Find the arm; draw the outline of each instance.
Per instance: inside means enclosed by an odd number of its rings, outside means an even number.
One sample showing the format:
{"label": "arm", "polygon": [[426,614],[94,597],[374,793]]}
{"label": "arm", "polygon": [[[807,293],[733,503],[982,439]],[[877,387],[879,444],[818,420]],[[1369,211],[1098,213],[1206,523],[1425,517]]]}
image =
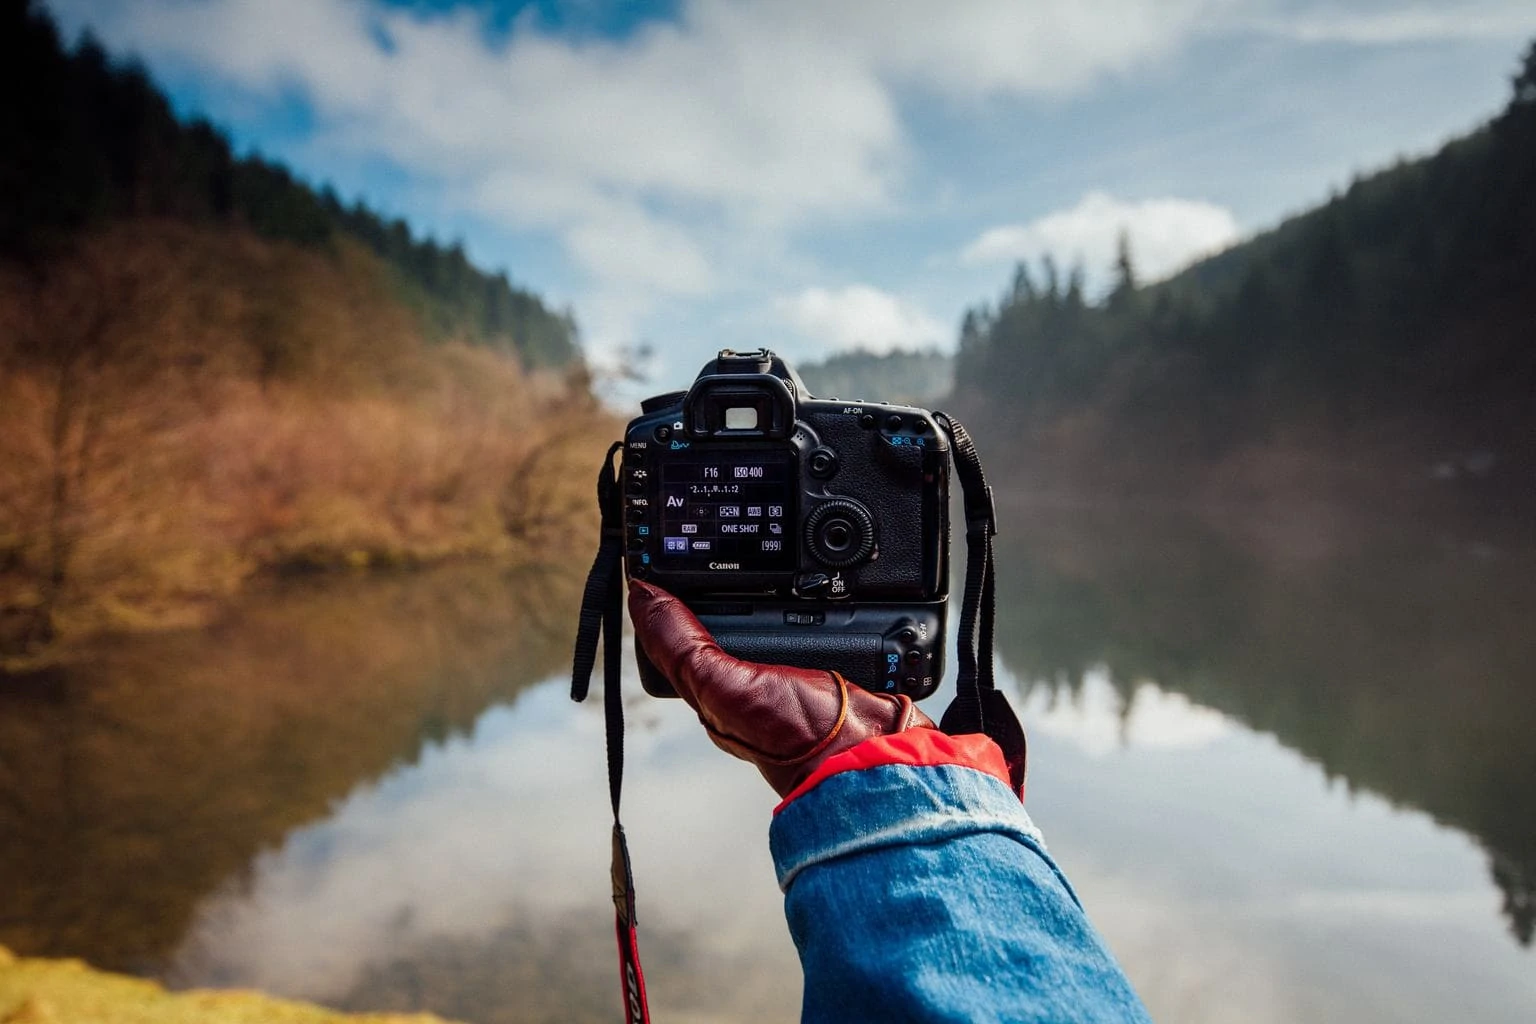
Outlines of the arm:
{"label": "arm", "polygon": [[1000,751],[982,736],[956,737],[918,730],[886,739],[872,739],[850,751],[824,780],[781,805],[769,834],[791,931],[805,970],[805,1022],[918,1021],[1147,1021],[1146,1012],[1090,923],[1070,886],[1045,851],[1038,831],[1006,784]]}
{"label": "arm", "polygon": [[1009,784],[1002,753],[986,736],[947,736],[908,701],[849,687],[831,673],[742,662],[725,654],[682,603],[655,587],[632,582],[629,609],[645,654],[693,708],[716,745],[755,764],[785,800],[776,811],[770,839],[791,929],[805,972],[804,1021],[852,1024],[867,1021],[1147,1021],[1146,1012],[1088,920]]}

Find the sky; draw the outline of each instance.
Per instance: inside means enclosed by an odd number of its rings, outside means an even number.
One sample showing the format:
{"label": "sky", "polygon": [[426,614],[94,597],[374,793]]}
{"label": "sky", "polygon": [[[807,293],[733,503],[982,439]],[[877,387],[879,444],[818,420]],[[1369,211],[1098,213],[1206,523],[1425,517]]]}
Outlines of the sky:
{"label": "sky", "polygon": [[239,152],[258,151],[445,242],[460,240],[474,261],[576,312],[589,358],[600,368],[636,359],[655,391],[683,386],[717,348],[767,346],[798,362],[853,348],[953,348],[963,312],[999,295],[1019,260],[1083,264],[1091,294],[1104,288],[1122,231],[1143,279],[1155,279],[1322,201],[1358,175],[1428,151],[1490,117],[1504,104],[1519,57],[1536,33],[1536,3],[1524,0],[773,0],[47,0],[68,35],[89,27],[113,53],[140,58],[182,114],[204,116],[229,132]]}

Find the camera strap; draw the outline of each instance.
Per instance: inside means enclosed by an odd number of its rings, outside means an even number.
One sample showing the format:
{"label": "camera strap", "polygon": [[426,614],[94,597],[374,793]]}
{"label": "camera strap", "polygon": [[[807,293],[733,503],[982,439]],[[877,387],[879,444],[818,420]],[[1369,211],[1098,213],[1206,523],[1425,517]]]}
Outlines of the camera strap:
{"label": "camera strap", "polygon": [[997,534],[995,502],[991,487],[987,484],[976,447],[968,432],[956,419],[938,411],[933,416],[950,437],[953,460],[961,487],[966,526],[967,562],[958,638],[957,694],[941,718],[940,729],[949,734],[985,733],[1001,747],[1015,791],[1022,793],[1027,761],[1027,745],[1024,730],[1005,694],[995,688],[994,659],[995,605],[995,568],[992,538]]}
{"label": "camera strap", "polygon": [[623,584],[622,560],[623,540],[621,493],[613,459],[623,446],[617,442],[610,447],[598,475],[597,492],[601,518],[601,543],[585,585],[574,652],[571,697],[578,702],[586,700],[600,637],[603,643],[605,736],[610,799],[613,813],[611,877],[625,1024],[649,1024],[650,1019],[637,939],[634,884],[627,844],[619,813],[623,770],[623,705],[621,697]]}
{"label": "camera strap", "polygon": [[[613,815],[611,875],[625,1024],[649,1024],[650,1018],[638,948],[633,875],[619,811],[622,785],[624,716],[620,682],[622,670],[623,552],[622,494],[613,458],[623,447],[618,441],[609,448],[598,475],[597,493],[601,519],[601,543],[585,585],[574,652],[571,695],[577,703],[586,700],[600,640],[603,650],[605,734],[609,790]],[[1022,791],[1026,764],[1026,734],[1005,695],[996,689],[993,650],[995,623],[994,558],[992,540],[997,531],[994,499],[971,436],[959,422],[940,412],[934,418],[949,436],[966,518],[967,564],[959,628],[957,694],[944,714],[939,728],[949,734],[985,733],[1001,747],[1015,791]]]}

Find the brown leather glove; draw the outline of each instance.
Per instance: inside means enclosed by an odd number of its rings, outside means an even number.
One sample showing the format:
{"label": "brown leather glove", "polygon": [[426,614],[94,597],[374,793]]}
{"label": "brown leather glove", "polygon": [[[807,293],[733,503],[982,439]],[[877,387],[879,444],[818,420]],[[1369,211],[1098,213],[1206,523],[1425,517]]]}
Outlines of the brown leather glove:
{"label": "brown leather glove", "polygon": [[837,673],[741,661],[725,653],[689,609],[666,591],[640,581],[631,581],[628,601],[636,635],[646,655],[697,714],[717,747],[754,764],[780,796],[786,796],[827,758],[872,737],[901,732],[911,728],[935,728],[934,723],[905,696],[875,694],[849,683]]}

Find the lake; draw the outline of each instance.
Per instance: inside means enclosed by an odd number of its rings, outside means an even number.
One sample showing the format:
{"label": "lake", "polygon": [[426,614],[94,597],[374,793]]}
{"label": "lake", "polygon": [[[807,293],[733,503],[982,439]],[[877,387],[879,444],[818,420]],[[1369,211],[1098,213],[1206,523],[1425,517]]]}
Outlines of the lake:
{"label": "lake", "polygon": [[[1193,515],[1172,509],[1042,505],[1002,495],[998,593],[1001,678],[1030,730],[1029,811],[1157,1019],[1172,1021],[1508,1021],[1536,1019],[1536,628],[1536,539],[1487,526],[1360,525],[1321,514]],[[516,570],[457,567],[421,574],[284,584],[254,595],[214,630],[116,642],[65,668],[0,683],[0,942],[23,954],[70,956],[186,986],[251,986],[349,1009],[426,1009],[475,1023],[617,1020],[601,700],[576,707],[567,699],[569,646],[587,552],[570,565]],[[683,705],[644,698],[631,675],[625,809],[639,891],[642,953],[658,1021],[785,1021],[798,1017],[800,980],[765,842],[774,795],[751,768],[716,751]]]}

